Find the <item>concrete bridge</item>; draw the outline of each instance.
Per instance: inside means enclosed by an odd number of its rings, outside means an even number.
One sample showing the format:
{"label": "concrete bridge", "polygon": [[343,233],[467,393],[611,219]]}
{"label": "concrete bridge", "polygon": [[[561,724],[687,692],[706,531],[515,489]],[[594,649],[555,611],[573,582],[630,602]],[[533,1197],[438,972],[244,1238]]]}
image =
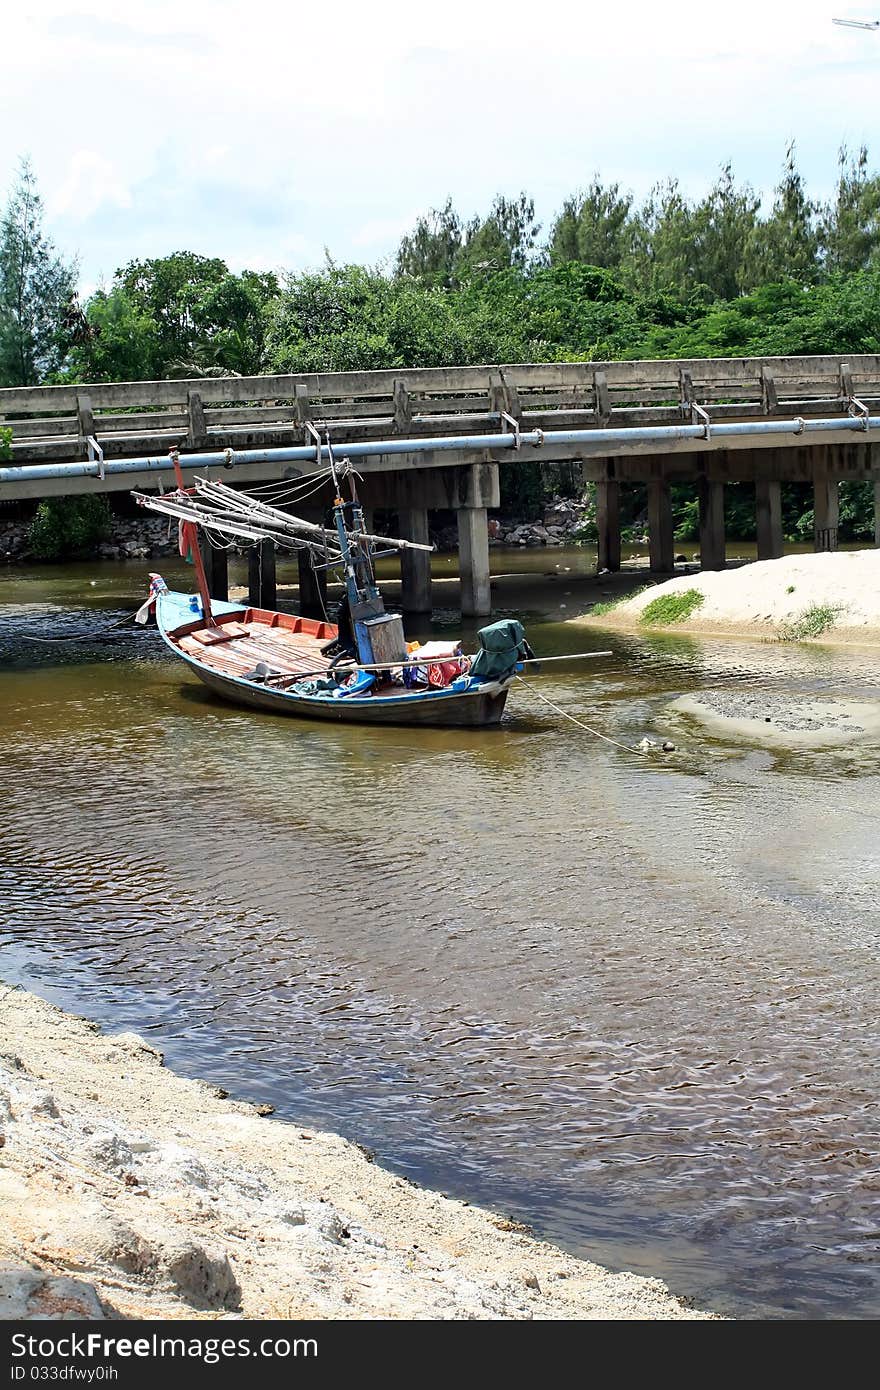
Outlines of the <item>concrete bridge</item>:
{"label": "concrete bridge", "polygon": [[[880,427],[880,355],[779,358],[529,364],[119,383],[0,390],[0,423],[13,429],[12,464],[0,467],[0,500],[174,485],[167,450],[178,446],[185,457],[225,450],[226,480],[244,485],[308,472],[267,451],[311,445],[328,427],[339,455],[356,448],[365,506],[397,511],[403,536],[427,541],[429,510],[452,509],[458,517],[463,612],[480,615],[490,612],[487,511],[499,505],[499,467],[515,468],[525,461],[577,461],[597,488],[600,568],[620,568],[620,488],[647,484],[651,570],[671,574],[674,558],[670,482],[692,483],[699,498],[702,567],[722,568],[725,550],[723,491],[726,482],[754,482],[759,559],[777,557],[783,550],[780,487],[783,480],[809,483],[813,487],[817,549],[837,546],[839,482],[871,480],[875,488],[875,543],[880,545]],[[429,556],[413,551],[402,557],[402,606],[411,612],[431,607]],[[272,558],[264,549],[254,559],[252,583],[264,600],[272,587]],[[211,550],[212,584],[222,593],[226,554]],[[317,580],[306,562],[300,570],[307,603]]]}

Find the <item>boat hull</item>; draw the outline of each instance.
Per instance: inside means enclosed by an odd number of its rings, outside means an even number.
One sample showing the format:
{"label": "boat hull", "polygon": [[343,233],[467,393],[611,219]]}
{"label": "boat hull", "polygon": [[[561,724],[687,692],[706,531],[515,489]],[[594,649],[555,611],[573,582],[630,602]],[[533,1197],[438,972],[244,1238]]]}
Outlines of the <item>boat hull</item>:
{"label": "boat hull", "polygon": [[509,691],[505,688],[497,694],[430,695],[403,695],[387,700],[332,700],[320,701],[252,685],[244,686],[201,668],[194,667],[195,673],[212,692],[233,703],[291,717],[322,720],[337,723],[357,723],[377,725],[401,725],[431,727],[490,727],[500,723]]}
{"label": "boat hull", "polygon": [[[490,727],[499,725],[513,676],[498,680],[465,679],[460,685],[441,688],[384,690],[367,694],[307,693],[294,689],[301,677],[329,674],[329,660],[322,654],[324,642],[335,637],[337,628],[311,620],[230,603],[214,603],[214,626],[205,623],[194,597],[165,590],[159,594],[156,607],[157,625],[167,645],[213,693],[234,704],[290,717],[337,723],[449,727]],[[280,674],[280,684],[267,683],[250,670],[260,659]]]}

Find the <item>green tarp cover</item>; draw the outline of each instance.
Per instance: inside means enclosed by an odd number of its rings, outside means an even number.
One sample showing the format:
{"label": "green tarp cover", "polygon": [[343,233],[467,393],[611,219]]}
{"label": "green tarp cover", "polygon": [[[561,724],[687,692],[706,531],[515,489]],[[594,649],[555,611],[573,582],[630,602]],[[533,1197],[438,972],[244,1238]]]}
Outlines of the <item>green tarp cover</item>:
{"label": "green tarp cover", "polygon": [[478,631],[480,649],[472,662],[470,675],[486,678],[499,678],[510,673],[525,654],[523,645],[525,634],[520,621],[510,619],[498,621]]}

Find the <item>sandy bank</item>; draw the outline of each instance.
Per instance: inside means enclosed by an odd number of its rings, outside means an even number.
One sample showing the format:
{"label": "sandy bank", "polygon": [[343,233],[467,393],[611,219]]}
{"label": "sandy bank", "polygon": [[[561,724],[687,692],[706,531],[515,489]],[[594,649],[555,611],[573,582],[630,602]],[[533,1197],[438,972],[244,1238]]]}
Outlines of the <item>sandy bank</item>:
{"label": "sandy bank", "polygon": [[[696,590],[703,600],[690,616],[665,626],[652,623],[648,629],[711,635],[733,635],[774,640],[816,640],[826,643],[880,644],[880,549],[865,550],[788,556],[776,560],[756,562],[719,572],[690,573],[647,588],[600,615],[587,614],[572,621],[606,627],[643,628],[643,612],[648,605],[663,595],[674,595]],[[806,614],[819,608],[831,609],[831,623],[814,638],[797,636]]]}
{"label": "sandy bank", "polygon": [[165,1070],[159,1053],[132,1033],[112,1037],[20,989],[0,988],[0,1316],[292,1317],[349,1318],[672,1319],[705,1317],[676,1299],[659,1281],[610,1272],[537,1241],[497,1215],[416,1187],[371,1162],[368,1155],[340,1137],[261,1117],[255,1108]]}
{"label": "sandy bank", "polygon": [[750,691],[738,687],[725,690],[701,690],[699,694],[679,697],[667,708],[700,721],[711,733],[774,747],[809,749],[823,749],[880,742],[880,702],[874,702],[801,696],[764,691]]}

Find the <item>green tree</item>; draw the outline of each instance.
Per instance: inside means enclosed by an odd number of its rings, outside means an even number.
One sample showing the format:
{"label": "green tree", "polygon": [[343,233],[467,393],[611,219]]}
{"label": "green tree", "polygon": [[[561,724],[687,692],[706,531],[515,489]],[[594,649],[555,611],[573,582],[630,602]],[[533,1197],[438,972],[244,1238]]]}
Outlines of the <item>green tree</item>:
{"label": "green tree", "polygon": [[687,296],[695,288],[694,267],[694,225],[693,208],[682,194],[677,179],[668,179],[665,184],[655,185],[634,217],[632,250],[622,266],[626,282],[643,292],[660,292]]}
{"label": "green tree", "polygon": [[228,274],[217,284],[207,289],[193,305],[192,315],[197,344],[196,359],[204,365],[245,375],[256,375],[263,369],[268,306],[279,296],[280,290],[276,275],[246,271],[239,275]]}
{"label": "green tree", "polygon": [[73,556],[82,556],[93,552],[99,543],[109,535],[112,521],[108,499],[102,495],[87,495],[76,497],[53,497],[40,503],[28,533],[28,543],[37,559],[54,561]]}
{"label": "green tree", "polygon": [[541,224],[536,222],[534,201],[524,192],[514,199],[497,196],[486,219],[475,218],[464,227],[463,243],[455,258],[454,278],[458,285],[475,277],[484,277],[509,268],[525,270],[535,258]]}
{"label": "green tree", "polygon": [[224,374],[254,375],[263,369],[269,306],[281,293],[276,276],[246,271],[239,275],[231,274],[223,261],[183,252],[166,257],[131,263],[116,273],[110,291],[98,290],[85,307],[85,326],[72,355],[72,369],[81,379],[112,380]]}
{"label": "green tree", "polygon": [[442,209],[433,209],[425,216],[419,218],[413,231],[401,240],[396,256],[395,272],[398,277],[410,277],[430,286],[452,287],[454,279],[455,262],[463,244],[463,223],[448,197]]}
{"label": "green tree", "polygon": [[551,229],[548,252],[551,265],[571,261],[604,268],[618,268],[630,250],[632,239],[631,207],[633,199],[631,194],[621,194],[617,182],[604,187],[597,173],[586,191],[567,198]]}
{"label": "green tree", "polygon": [[838,158],[838,181],[835,199],[823,206],[819,230],[826,271],[854,272],[865,269],[876,259],[880,238],[880,175],[868,173],[868,149],[863,144],[855,157],[850,158],[846,145],[841,145]]}
{"label": "green tree", "polygon": [[77,335],[70,357],[70,375],[75,380],[100,381],[150,380],[162,376],[159,326],[149,313],[138,307],[124,289],[116,285],[108,291],[100,289],[93,294],[85,306],[83,328]]}
{"label": "green tree", "polygon": [[760,200],[749,185],[737,186],[730,163],[724,165],[716,182],[703,199],[694,205],[683,194],[676,179],[655,187],[633,219],[631,247],[621,260],[621,272],[628,283],[644,292],[655,292],[698,303],[735,297],[748,287],[747,259],[755,228]]}
{"label": "green tree", "polygon": [[267,337],[268,359],[274,370],[285,372],[363,370],[396,365],[393,348],[387,332],[387,309],[392,293],[392,283],[382,276],[359,266],[340,267],[331,262],[322,272],[286,276],[279,299],[272,307]]}
{"label": "green tree", "polygon": [[747,284],[747,255],[757,222],[760,199],[748,184],[738,189],[731,166],[727,162],[709,193],[695,208],[692,215],[692,232],[693,238],[691,267],[694,283],[706,286],[712,295],[720,299],[732,299],[751,286]]}
{"label": "green tree", "polygon": [[61,257],[43,231],[43,207],[30,161],[21,161],[18,181],[10,197],[0,228],[0,386],[30,386],[38,384],[59,369],[66,352],[72,304],[75,300],[75,266]]}
{"label": "green tree", "polygon": [[816,223],[817,205],[808,198],[802,178],[796,166],[795,145],[792,140],[787,147],[782,178],[776,188],[773,208],[769,218],[757,223],[748,256],[748,280],[753,287],[789,278],[802,285],[814,283],[820,274],[819,241]]}
{"label": "green tree", "polygon": [[[496,277],[491,293],[482,284],[459,291],[448,291],[407,278],[394,280],[360,266],[340,266],[331,263],[321,272],[287,276],[279,299],[270,308],[267,335],[267,363],[275,370],[292,372],[358,370],[412,366],[432,366],[507,359],[516,354],[509,333],[514,303],[520,302],[503,275]],[[518,272],[507,273],[519,283]]]}
{"label": "green tree", "polygon": [[226,264],[218,258],[208,258],[189,252],[178,252],[166,257],[131,262],[115,274],[114,286],[123,291],[137,313],[149,317],[156,324],[157,346],[157,363],[160,375],[164,375],[177,363],[197,362],[203,339],[203,325],[200,321],[200,310],[205,297],[220,285],[229,274]]}

